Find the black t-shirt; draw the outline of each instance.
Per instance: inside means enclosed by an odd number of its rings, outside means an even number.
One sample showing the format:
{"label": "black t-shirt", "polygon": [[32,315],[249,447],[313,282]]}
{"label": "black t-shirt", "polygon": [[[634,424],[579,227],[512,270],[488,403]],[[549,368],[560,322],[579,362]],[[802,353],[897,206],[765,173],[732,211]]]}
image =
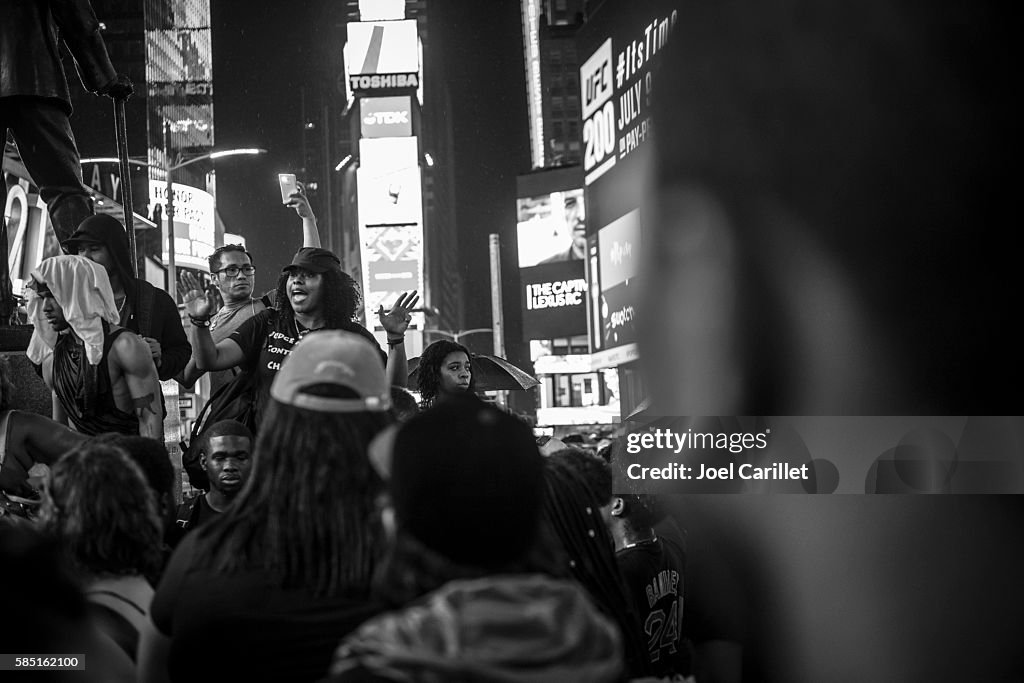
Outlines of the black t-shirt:
{"label": "black t-shirt", "polygon": [[616,552],[616,560],[639,619],[648,644],[648,652],[652,666],[652,674],[656,676],[689,675],[691,666],[689,650],[682,637],[682,625],[684,606],[684,574],[686,559],[684,550],[667,539],[660,538]]}
{"label": "black t-shirt", "polygon": [[[244,358],[240,365],[241,369],[258,372],[260,389],[257,401],[257,416],[261,415],[274,378],[282,363],[302,336],[293,321],[284,321],[275,309],[266,309],[248,319],[228,337],[237,344],[243,352]],[[368,339],[379,352],[386,366],[387,357],[374,336],[358,323],[352,322],[340,328]]]}
{"label": "black t-shirt", "polygon": [[342,638],[369,618],[383,611],[383,605],[349,596],[317,597],[306,589],[283,589],[258,568],[226,575],[195,561],[209,553],[202,533],[192,533],[185,537],[175,552],[156,591],[151,608],[152,621],[162,634],[171,638],[168,667],[172,681],[192,683],[200,673],[204,680],[271,681],[317,681],[326,674],[334,652]]}
{"label": "black t-shirt", "polygon": [[188,500],[178,507],[177,514],[174,525],[169,528],[165,534],[165,541],[172,548],[176,547],[183,537],[188,533],[220,516],[221,513],[210,506],[204,493],[200,493],[195,497]]}

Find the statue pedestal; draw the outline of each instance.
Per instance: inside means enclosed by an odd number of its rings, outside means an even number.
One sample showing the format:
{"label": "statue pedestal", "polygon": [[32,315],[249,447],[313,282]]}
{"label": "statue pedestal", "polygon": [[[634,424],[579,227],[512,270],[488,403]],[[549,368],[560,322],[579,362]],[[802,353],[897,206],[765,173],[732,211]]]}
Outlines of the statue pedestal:
{"label": "statue pedestal", "polygon": [[51,393],[30,363],[25,354],[33,329],[31,325],[18,326],[0,325],[0,354],[6,356],[12,374],[13,396],[10,401],[10,407],[51,417],[52,413]]}

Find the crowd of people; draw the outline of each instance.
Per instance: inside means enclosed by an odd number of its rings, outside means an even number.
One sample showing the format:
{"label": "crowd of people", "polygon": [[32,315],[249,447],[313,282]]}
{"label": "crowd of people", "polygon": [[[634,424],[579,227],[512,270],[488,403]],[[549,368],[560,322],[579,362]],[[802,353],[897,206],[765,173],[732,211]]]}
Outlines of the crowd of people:
{"label": "crowd of people", "polygon": [[[35,332],[27,353],[53,394],[53,419],[19,410],[0,357],[0,600],[0,640],[7,652],[84,653],[87,665],[73,680],[504,681],[739,681],[750,659],[779,680],[983,680],[1020,672],[1005,644],[1016,633],[979,608],[999,585],[1012,609],[1019,584],[993,549],[1012,537],[1020,505],[1004,502],[991,520],[977,501],[958,501],[956,515],[889,497],[880,508],[832,497],[759,500],[693,496],[685,530],[656,497],[616,494],[610,480],[616,447],[583,436],[539,441],[523,421],[475,397],[473,355],[459,344],[436,342],[421,354],[416,398],[408,390],[404,341],[416,292],[377,312],[388,349],[354,320],[360,292],[336,255],[320,246],[311,209],[300,190],[288,202],[303,220],[303,243],[267,296],[257,296],[253,258],[243,247],[228,245],[210,256],[211,283],[183,276],[187,330],[167,294],[134,276],[125,228],[108,216],[90,216],[70,128],[66,86],[32,90],[32,83],[60,70],[53,27],[29,36],[54,57],[36,70],[0,73],[0,126],[12,131],[38,181],[66,254],[47,259],[31,272],[28,313]],[[790,5],[770,2],[742,8],[720,3],[688,12],[664,55],[675,76],[657,80],[654,209],[649,215],[642,365],[656,409],[673,415],[1003,414],[1020,403],[1013,340],[997,325],[1017,271],[991,262],[1017,252],[990,246],[977,258],[975,229],[997,224],[1003,141],[986,119],[998,103],[989,53],[966,49],[998,17],[958,7],[875,2],[805,8],[795,25]],[[189,384],[214,372],[216,408],[191,441],[198,495],[180,502],[163,437],[161,379]],[[124,99],[132,90],[108,63],[95,15],[82,3],[65,3],[56,17],[91,90]],[[18,0],[0,32],[2,50],[18,45],[9,26],[29,26],[44,3]]]}
{"label": "crowd of people", "polygon": [[[613,681],[682,679],[694,673],[694,643],[684,627],[686,558],[684,533],[655,530],[658,516],[643,497],[613,497],[609,462],[589,449],[566,447],[544,457],[531,428],[522,420],[480,400],[472,390],[471,358],[466,349],[441,341],[425,355],[419,382],[422,406],[389,380],[382,350],[365,335],[340,327],[303,332],[266,381],[256,432],[238,420],[218,420],[203,431],[198,449],[206,486],[195,498],[176,503],[170,461],[161,441],[133,432],[39,438],[40,426],[16,411],[3,448],[7,484],[22,474],[24,489],[38,488],[40,504],[28,520],[5,514],[0,535],[21,534],[18,544],[38,544],[34,559],[61,575],[83,605],[70,630],[53,634],[54,642],[79,643],[87,658],[103,658],[109,680],[169,681],[219,679],[314,681],[487,680]],[[309,272],[283,276],[308,298],[318,291]],[[94,279],[102,279],[102,269],[88,269]]]}
{"label": "crowd of people", "polygon": [[[678,530],[656,532],[645,502],[612,496],[609,450],[535,438],[530,425],[477,397],[471,351],[444,339],[424,348],[410,393],[404,340],[418,294],[407,292],[378,316],[389,350],[358,322],[360,291],[335,254],[321,247],[313,212],[301,188],[287,201],[303,221],[303,245],[282,269],[272,292],[257,297],[252,256],[240,245],[223,246],[210,256],[210,283],[183,273],[180,288],[189,324],[184,326],[167,294],[133,275],[125,229],[109,215],[87,217],[64,243],[66,254],[45,259],[30,275],[27,309],[34,330],[27,354],[54,395],[52,419],[3,404],[2,481],[6,499],[23,505],[22,515],[5,514],[1,534],[15,523],[36,530],[40,561],[53,562],[84,600],[75,638],[116,670],[109,680],[178,681],[199,677],[256,680],[681,680],[694,672],[694,645],[684,628],[685,538]],[[161,380],[174,379],[190,387],[206,372],[215,375],[209,413],[194,429],[186,471],[196,495],[178,501],[170,456],[164,447]],[[226,656],[207,656],[214,640]]]}

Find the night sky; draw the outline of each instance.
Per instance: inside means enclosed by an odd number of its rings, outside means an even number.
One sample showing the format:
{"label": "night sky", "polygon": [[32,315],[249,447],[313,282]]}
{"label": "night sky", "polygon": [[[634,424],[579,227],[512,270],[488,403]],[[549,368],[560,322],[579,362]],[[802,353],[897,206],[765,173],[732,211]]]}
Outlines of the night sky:
{"label": "night sky", "polygon": [[[292,210],[281,206],[276,174],[301,167],[300,87],[318,88],[334,79],[345,33],[339,24],[341,3],[317,1],[282,4],[216,0],[212,4],[216,147],[259,146],[270,150],[264,157],[224,161],[218,167],[218,207],[229,232],[244,233],[258,268],[258,289],[271,288],[278,270],[301,243],[301,224]],[[506,245],[505,270],[514,266],[515,176],[530,169],[519,3],[514,0],[430,0],[428,49],[443,61],[451,93],[451,120],[454,132],[456,218],[460,236],[458,246],[465,291],[479,293],[467,299],[463,329],[490,325],[487,235],[499,230]],[[323,207],[313,204],[319,216],[325,216]],[[516,296],[515,287],[505,297]]]}

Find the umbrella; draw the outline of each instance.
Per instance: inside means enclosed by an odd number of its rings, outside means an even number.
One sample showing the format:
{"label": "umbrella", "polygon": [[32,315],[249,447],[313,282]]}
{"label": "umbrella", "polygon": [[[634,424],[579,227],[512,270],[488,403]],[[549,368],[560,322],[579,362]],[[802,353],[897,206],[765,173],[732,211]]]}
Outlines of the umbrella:
{"label": "umbrella", "polygon": [[[496,356],[483,354],[471,354],[471,364],[475,390],[480,391],[509,390],[527,390],[539,385],[539,381],[534,377],[505,359]],[[418,382],[418,374],[420,357],[409,359],[409,382],[411,387],[416,387]]]}
{"label": "umbrella", "polygon": [[650,402],[649,398],[646,398],[637,405],[636,409],[629,414],[626,418],[627,421],[640,421],[647,419],[650,406]]}

